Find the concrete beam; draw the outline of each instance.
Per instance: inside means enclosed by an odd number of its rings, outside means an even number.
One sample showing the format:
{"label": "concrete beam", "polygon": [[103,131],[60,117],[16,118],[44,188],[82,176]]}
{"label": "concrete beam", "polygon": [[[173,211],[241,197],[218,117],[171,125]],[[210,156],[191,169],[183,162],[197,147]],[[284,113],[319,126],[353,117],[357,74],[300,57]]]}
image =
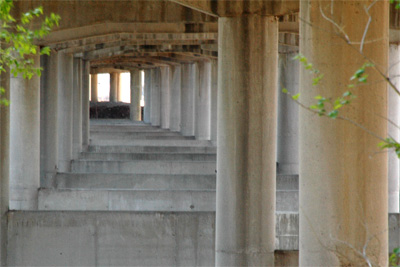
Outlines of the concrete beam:
{"label": "concrete beam", "polygon": [[299,11],[299,1],[287,0],[257,0],[249,1],[243,0],[239,1],[223,0],[170,0],[172,1],[195,10],[211,16],[222,17],[229,17],[240,16],[246,14],[255,14],[255,13],[267,16],[288,14]]}
{"label": "concrete beam", "polygon": [[217,33],[145,33],[141,34],[133,33],[114,33],[106,35],[96,36],[81,39],[67,40],[61,43],[49,44],[49,47],[58,51],[60,50],[69,49],[63,52],[74,53],[81,51],[101,49],[105,47],[110,47],[118,45],[157,45],[174,44],[189,45],[206,43],[217,40]]}
{"label": "concrete beam", "polygon": [[112,22],[106,22],[104,23],[97,23],[78,27],[52,31],[51,34],[38,41],[39,45],[60,43],[71,40],[76,40],[88,38],[95,36],[101,36],[118,33],[135,33],[139,34],[148,33],[157,33],[167,34],[176,33],[174,34],[193,32],[195,31],[199,33],[206,32],[211,32],[216,33],[218,28],[217,22],[202,22],[198,23],[188,22],[161,23],[157,22],[149,23],[134,22],[130,23]]}
{"label": "concrete beam", "polygon": [[122,56],[137,56],[152,55],[156,56],[163,53],[170,53],[174,52],[189,53],[208,56],[207,51],[201,49],[201,47],[199,44],[189,45],[139,45],[132,46],[130,45],[124,46],[123,43],[120,43],[115,46],[111,47],[93,50],[94,51],[77,52],[74,56],[81,57],[87,60],[101,59]]}

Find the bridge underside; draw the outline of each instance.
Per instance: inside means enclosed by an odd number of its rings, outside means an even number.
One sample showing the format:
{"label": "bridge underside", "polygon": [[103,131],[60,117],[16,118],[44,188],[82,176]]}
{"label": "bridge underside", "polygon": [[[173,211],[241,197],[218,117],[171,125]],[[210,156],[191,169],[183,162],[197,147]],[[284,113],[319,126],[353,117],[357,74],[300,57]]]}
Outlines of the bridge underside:
{"label": "bridge underside", "polygon": [[[36,64],[43,68],[42,76],[29,80],[2,74],[0,82],[12,104],[0,111],[1,243],[0,256],[2,265],[83,265],[248,266],[330,266],[360,263],[360,252],[368,242],[367,256],[377,265],[386,265],[388,250],[400,246],[399,217],[399,163],[395,154],[376,153],[377,136],[400,138],[400,128],[388,126],[388,120],[400,124],[400,102],[397,95],[387,91],[388,77],[397,86],[400,67],[398,11],[382,0],[366,8],[366,1],[298,1],[280,0],[232,1],[228,0],[114,1],[32,1],[15,1],[15,13],[23,12],[42,4],[45,14],[56,13],[61,16],[60,25],[48,36],[38,41],[38,45],[51,47],[51,56],[34,56]],[[110,73],[109,102],[121,103],[121,73],[130,73],[129,120],[90,120],[90,105],[98,102],[98,74]],[[357,99],[335,120],[320,117],[307,109],[318,95],[334,100],[352,87]],[[348,87],[350,77],[368,60],[380,69],[368,71],[368,84]],[[300,51],[313,66],[303,69],[304,61],[292,60]],[[300,105],[281,92],[285,87],[293,96],[300,92]],[[315,73],[325,74],[320,83],[315,83]],[[368,23],[368,13],[374,19]]]}

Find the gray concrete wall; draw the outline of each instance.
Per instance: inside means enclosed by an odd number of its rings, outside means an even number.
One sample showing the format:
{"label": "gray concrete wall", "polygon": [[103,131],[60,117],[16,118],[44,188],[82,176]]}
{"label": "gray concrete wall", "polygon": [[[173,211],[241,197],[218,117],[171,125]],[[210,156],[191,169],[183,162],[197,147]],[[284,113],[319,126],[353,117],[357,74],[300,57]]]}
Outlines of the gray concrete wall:
{"label": "gray concrete wall", "polygon": [[[60,266],[127,265],[200,266],[209,266],[214,265],[214,258],[215,212],[159,212],[155,213],[141,212],[31,212],[9,212],[8,264],[26,266]],[[275,266],[298,266],[298,213],[277,213],[276,222],[276,237]],[[400,245],[400,214],[389,214],[389,252]]]}
{"label": "gray concrete wall", "polygon": [[215,217],[214,213],[170,213],[92,212],[10,212],[9,216],[9,238],[8,249],[9,253],[8,262],[10,266],[148,266],[209,266],[214,265],[214,247]]}

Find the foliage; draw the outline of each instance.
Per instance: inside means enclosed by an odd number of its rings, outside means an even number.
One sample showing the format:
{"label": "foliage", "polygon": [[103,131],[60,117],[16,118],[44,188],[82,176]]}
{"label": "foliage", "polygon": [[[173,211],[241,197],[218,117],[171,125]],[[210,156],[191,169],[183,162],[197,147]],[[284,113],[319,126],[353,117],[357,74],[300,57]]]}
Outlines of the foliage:
{"label": "foliage", "polygon": [[[57,27],[61,16],[51,13],[49,17],[45,17],[37,29],[31,29],[32,22],[43,15],[43,8],[39,7],[22,14],[19,19],[14,18],[11,13],[13,6],[12,0],[0,0],[0,70],[0,74],[9,68],[12,75],[16,76],[20,74],[22,75],[24,79],[31,79],[35,74],[40,76],[42,68],[34,68],[34,60],[28,56],[37,54],[44,55],[50,55],[50,47],[44,47],[40,49],[35,43],[35,40],[42,38],[48,34],[55,25]],[[8,104],[7,99],[0,97],[0,104]],[[5,94],[5,89],[0,87],[0,96]]]}
{"label": "foliage", "polygon": [[400,248],[395,248],[391,254],[389,258],[389,266],[393,266],[398,267],[400,266]]}

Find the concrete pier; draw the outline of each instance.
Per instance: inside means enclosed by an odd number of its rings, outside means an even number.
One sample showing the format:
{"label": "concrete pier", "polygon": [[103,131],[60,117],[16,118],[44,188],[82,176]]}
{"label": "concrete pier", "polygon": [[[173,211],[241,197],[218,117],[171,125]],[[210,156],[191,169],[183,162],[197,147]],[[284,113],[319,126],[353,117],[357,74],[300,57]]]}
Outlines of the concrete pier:
{"label": "concrete pier", "polygon": [[63,172],[68,172],[70,169],[70,161],[72,160],[73,126],[73,90],[70,89],[73,88],[73,59],[72,55],[62,53],[58,53],[58,72],[59,76],[58,83],[58,107],[60,112],[58,112],[58,141],[58,171]]}
{"label": "concrete pier", "polygon": [[98,102],[98,79],[97,74],[91,74],[91,102]]}
{"label": "concrete pier", "polygon": [[90,103],[89,99],[90,89],[89,80],[90,82],[90,62],[86,60],[83,60],[82,65],[82,150],[86,150],[89,144],[90,114]]}
{"label": "concrete pier", "polygon": [[53,187],[58,166],[58,107],[58,54],[53,51],[50,56],[41,56],[41,65],[43,69],[40,86],[41,92],[40,100],[41,102],[40,114],[41,118],[40,125],[40,140],[41,144],[40,149],[41,153],[40,160],[41,179],[40,185],[44,187]]}
{"label": "concrete pier", "polygon": [[175,132],[179,132],[181,129],[181,66],[175,65],[170,67],[170,82],[171,80],[170,87],[170,130]]}
{"label": "concrete pier", "polygon": [[82,94],[83,87],[82,78],[83,71],[82,69],[83,65],[82,63],[82,59],[78,58],[73,58],[73,88],[72,86],[73,93],[73,139],[72,158],[77,158],[82,150],[82,133],[83,135],[82,126]]}
{"label": "concrete pier", "polygon": [[[10,176],[9,209],[32,210],[37,209],[38,197],[38,189],[40,186],[40,77],[34,76],[29,80],[23,79],[22,74],[16,77],[11,76],[10,81],[10,152],[9,172]],[[34,63],[34,67],[38,68],[40,65],[40,55],[32,56]]]}
{"label": "concrete pier", "polygon": [[196,87],[195,98],[196,107],[195,130],[195,136],[197,140],[210,140],[210,136],[211,134],[210,130],[211,122],[211,98],[211,65],[210,61],[203,61],[198,63],[198,83]]}
{"label": "concrete pier", "polygon": [[[346,120],[322,118],[304,109],[300,109],[300,252],[300,266],[343,266],[367,264],[358,254],[367,245],[366,256],[378,266],[388,265],[388,202],[387,153],[377,153],[379,140],[375,136],[387,137],[387,121],[376,115],[387,114],[387,85],[382,79],[375,70],[371,69],[368,72],[368,94],[362,85],[351,89],[357,97],[349,107],[342,108],[339,114],[363,126],[374,134],[373,136],[363,129]],[[349,1],[331,2],[317,2],[308,0],[300,2],[300,15],[303,19],[300,23],[300,31],[303,35],[300,44],[300,51],[316,69],[325,74],[323,81],[316,86],[312,86],[313,78],[309,70],[302,68],[300,72],[300,87],[301,99],[307,106],[316,102],[314,97],[322,93],[324,97],[336,99],[341,96],[347,88],[347,84],[351,83],[350,78],[365,62],[365,58],[334,33],[338,29],[321,14],[321,10],[334,10],[331,20],[341,23],[351,41],[362,39],[365,25],[364,1]],[[363,53],[374,62],[376,66],[388,66],[388,2],[383,1],[374,3],[370,11],[375,16],[368,29],[368,40],[375,40],[364,44]],[[311,27],[307,22],[311,20],[319,27]]]}
{"label": "concrete pier", "polygon": [[145,104],[144,108],[143,121],[147,123],[150,123],[151,121],[151,71],[150,69],[146,69],[145,71],[144,69],[144,80],[145,78],[144,85],[144,100]]}
{"label": "concrete pier", "polygon": [[161,103],[160,80],[160,72],[159,68],[156,68],[151,70],[151,110],[151,125],[156,126],[160,126],[161,116],[161,109],[160,111]]}
{"label": "concrete pier", "polygon": [[141,121],[141,108],[140,104],[141,94],[141,81],[142,81],[141,77],[141,73],[139,69],[134,69],[136,70],[131,70],[130,75],[131,73],[131,99],[130,112],[130,116],[131,120],[136,121]]}
{"label": "concrete pier", "polygon": [[[388,209],[390,213],[398,213],[400,201],[399,197],[399,182],[400,176],[399,159],[395,152],[396,151],[390,151],[388,157],[388,184],[389,204]],[[388,136],[392,137],[396,141],[400,140],[400,132],[399,128],[400,122],[400,98],[397,94],[392,88],[388,87],[388,118],[390,121],[388,124]],[[393,83],[399,88],[400,82],[400,63],[400,54],[399,45],[395,44],[391,44],[389,48],[389,76]]]}
{"label": "concrete pier", "polygon": [[285,88],[293,94],[297,94],[299,90],[299,72],[300,70],[299,61],[293,59],[298,53],[296,52],[279,54],[279,64],[278,95],[278,124],[277,153],[278,173],[285,174],[299,174],[299,127],[298,123],[299,117],[299,105],[293,101],[290,96],[283,93],[281,89]]}
{"label": "concrete pier", "polygon": [[214,59],[212,60],[211,61],[211,96],[210,94],[211,108],[210,137],[213,144],[217,146],[217,116],[218,110],[217,106],[218,98],[218,61]]}
{"label": "concrete pier", "polygon": [[170,68],[168,67],[160,67],[161,81],[161,128],[165,129],[169,129],[170,127],[170,107],[171,109],[170,100],[170,80]]}
{"label": "concrete pier", "polygon": [[117,102],[118,100],[118,89],[120,77],[120,74],[116,72],[112,72],[111,74],[110,72],[110,83],[109,100],[111,102]]}
{"label": "concrete pier", "polygon": [[216,234],[216,266],[274,266],[275,232],[275,219],[276,147],[277,91],[278,23],[275,18],[256,15],[249,15],[240,17],[229,17],[219,18],[218,113],[217,189]]}
{"label": "concrete pier", "polygon": [[194,136],[195,132],[195,90],[196,83],[195,79],[196,75],[196,64],[183,64],[181,71],[182,72],[181,79],[182,77],[181,84],[181,133],[185,136]]}

